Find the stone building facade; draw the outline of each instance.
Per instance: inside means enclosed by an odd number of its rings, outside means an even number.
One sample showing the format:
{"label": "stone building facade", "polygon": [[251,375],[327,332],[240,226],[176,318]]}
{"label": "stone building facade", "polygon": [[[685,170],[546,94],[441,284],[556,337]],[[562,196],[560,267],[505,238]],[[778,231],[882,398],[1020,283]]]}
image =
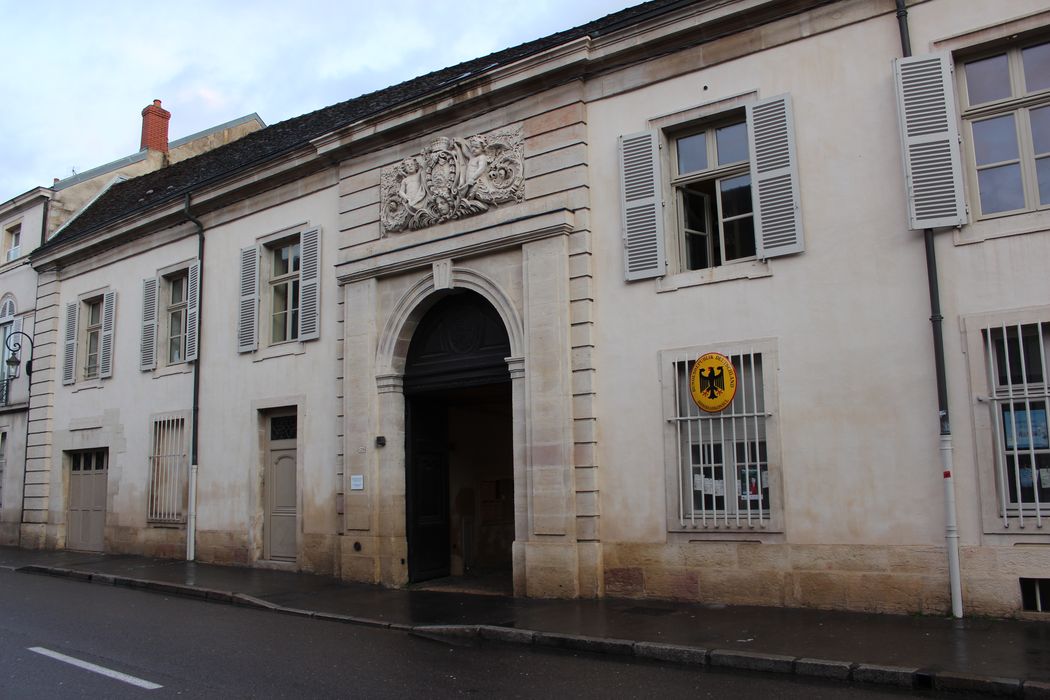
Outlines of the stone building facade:
{"label": "stone building facade", "polygon": [[[1041,528],[1050,489],[1046,383],[1050,289],[1043,268],[1049,246],[1050,15],[1037,0],[958,4],[947,0],[906,2],[910,60],[893,0],[654,2],[285,122],[160,171],[116,184],[31,257],[49,306],[35,326],[44,377],[33,396],[50,437],[26,467],[38,487],[23,500],[22,539],[47,547],[83,547],[313,571],[394,587],[446,576],[499,576],[516,595],[657,597],[720,603],[939,613],[952,609],[952,553],[959,542],[959,600],[967,613],[1016,614],[1037,607],[1050,570],[1049,540]],[[705,414],[688,398],[694,361],[716,352],[734,367],[736,397],[720,411]],[[925,240],[937,259],[947,410],[939,417]],[[94,332],[100,334],[97,366],[88,361]]]}
{"label": "stone building facade", "polygon": [[[51,424],[44,420],[28,425],[31,379],[35,384],[35,416],[40,417],[40,407],[50,402],[53,389],[43,373],[32,378],[27,366],[32,356],[38,293],[48,305],[54,302],[50,288],[38,284],[37,272],[29,263],[29,254],[57,234],[113,185],[203,153],[266,126],[254,113],[176,140],[168,140],[170,114],[157,100],[142,111],[143,131],[138,152],[54,182],[51,186],[35,188],[0,205],[0,336],[0,521],[0,544],[18,544],[22,522],[32,522],[33,515],[26,516],[24,496],[29,498],[42,489],[41,475],[29,476],[23,467],[27,456],[41,457],[50,453],[52,437]],[[13,368],[6,363],[12,355],[20,362]],[[46,361],[41,358],[34,365],[44,370]]]}

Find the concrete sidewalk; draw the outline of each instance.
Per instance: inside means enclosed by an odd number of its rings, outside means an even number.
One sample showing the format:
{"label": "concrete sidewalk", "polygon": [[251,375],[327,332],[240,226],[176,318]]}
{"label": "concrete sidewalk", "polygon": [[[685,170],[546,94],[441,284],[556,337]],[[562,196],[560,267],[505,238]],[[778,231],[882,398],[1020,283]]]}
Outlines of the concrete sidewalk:
{"label": "concrete sidewalk", "polygon": [[708,606],[649,600],[552,600],[395,589],[343,582],[329,577],[256,569],[227,567],[134,556],[24,550],[0,546],[0,568],[55,575],[274,610],[318,618],[392,628],[428,636],[470,638],[593,651],[695,665],[785,673],[919,689],[952,690],[1030,698],[1050,698],[1050,626],[1042,622],[983,619],[953,619],[773,608]]}

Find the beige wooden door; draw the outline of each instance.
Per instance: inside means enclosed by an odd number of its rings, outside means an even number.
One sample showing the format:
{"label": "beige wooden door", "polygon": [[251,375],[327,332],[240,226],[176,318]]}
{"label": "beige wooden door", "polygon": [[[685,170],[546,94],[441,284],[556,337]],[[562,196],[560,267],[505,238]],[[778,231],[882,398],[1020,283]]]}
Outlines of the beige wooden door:
{"label": "beige wooden door", "polygon": [[266,559],[280,561],[295,561],[297,552],[297,476],[294,415],[288,416],[274,416],[270,418],[270,437],[264,484],[265,519],[264,524],[264,555]]}
{"label": "beige wooden door", "polygon": [[106,515],[108,451],[104,449],[70,453],[69,504],[67,519],[67,548],[77,550],[102,551],[104,547],[104,532]]}

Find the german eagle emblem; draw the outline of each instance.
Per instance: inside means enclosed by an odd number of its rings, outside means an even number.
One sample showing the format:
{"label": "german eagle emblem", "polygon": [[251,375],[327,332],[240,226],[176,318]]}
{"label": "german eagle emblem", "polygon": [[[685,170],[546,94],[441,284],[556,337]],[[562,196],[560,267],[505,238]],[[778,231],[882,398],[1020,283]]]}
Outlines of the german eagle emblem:
{"label": "german eagle emblem", "polygon": [[699,374],[700,382],[700,391],[706,394],[708,398],[714,400],[724,391],[725,387],[722,367],[707,367],[706,374],[702,368]]}
{"label": "german eagle emblem", "polygon": [[729,357],[719,352],[709,352],[701,355],[692,365],[689,375],[689,391],[694,403],[703,411],[709,413],[721,412],[731,404],[735,396],[737,388],[737,373]]}

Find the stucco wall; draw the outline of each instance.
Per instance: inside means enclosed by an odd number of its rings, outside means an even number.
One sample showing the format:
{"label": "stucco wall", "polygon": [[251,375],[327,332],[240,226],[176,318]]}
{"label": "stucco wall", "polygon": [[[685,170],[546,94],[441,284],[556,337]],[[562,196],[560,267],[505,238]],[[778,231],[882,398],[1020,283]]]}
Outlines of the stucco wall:
{"label": "stucco wall", "polygon": [[[896,17],[888,14],[591,102],[588,106],[593,217],[596,246],[597,344],[602,492],[603,526],[609,593],[686,597],[714,601],[903,610],[941,610],[946,605],[943,554],[944,513],[926,273],[921,232],[908,231],[890,59],[900,54]],[[648,128],[650,120],[743,93],[762,98],[789,92],[793,103],[806,249],[802,254],[752,264],[754,277],[675,288],[674,280],[623,282],[616,152],[617,136]],[[776,342],[778,405],[770,408],[780,443],[784,528],[777,532],[708,530],[684,535],[668,534],[665,513],[666,459],[658,351],[769,338]],[[971,415],[977,404],[969,394],[968,371],[958,332],[960,316],[980,311],[1046,304],[1050,287],[1041,269],[1050,240],[1046,230],[966,246],[967,229],[937,234],[950,389],[955,431],[956,479],[964,556],[964,578],[976,582],[967,602],[971,610],[1019,608],[1015,567],[996,575],[982,549],[1010,545],[983,536],[977,488],[974,457]],[[1035,2],[997,4],[930,2],[912,9],[912,39],[917,53],[934,40],[1042,8]],[[736,569],[746,546],[718,544],[721,540],[766,543],[760,573]],[[814,568],[799,562],[815,547],[821,550],[821,580],[798,573]],[[873,586],[858,582],[857,570],[886,578]],[[1037,575],[1042,555],[1034,554],[1026,575]],[[904,568],[882,561],[886,556],[910,558]],[[719,53],[717,42],[703,50],[705,58]],[[652,61],[647,70],[658,77],[661,61]],[[856,565],[856,557],[883,563]],[[748,557],[761,550],[748,543]],[[639,77],[624,73],[624,85]]]}
{"label": "stucco wall", "polygon": [[[247,564],[261,557],[261,465],[259,410],[290,406],[299,408],[300,516],[305,568],[332,572],[331,546],[318,553],[314,536],[331,537],[336,531],[335,477],[338,470],[336,355],[341,324],[337,291],[332,274],[323,275],[321,298],[321,340],[266,347],[266,325],[260,331],[260,351],[238,355],[235,340],[240,248],[257,243],[257,238],[291,227],[320,226],[326,241],[322,243],[322,265],[331,270],[329,255],[334,255],[334,189],[322,189],[297,200],[294,188],[284,194],[290,200],[277,209],[260,209],[251,202],[243,202],[241,212],[226,210],[226,220],[213,228],[207,216],[201,330],[201,395],[198,500],[198,549],[201,560]],[[185,540],[183,530],[146,526],[151,415],[192,409],[193,367],[186,363],[144,372],[138,369],[143,280],[168,267],[197,258],[197,239],[188,225],[181,238],[118,260],[89,263],[62,277],[60,308],[86,294],[103,289],[117,291],[112,377],[57,386],[54,413],[54,460],[52,465],[51,522],[64,524],[67,497],[62,487],[62,451],[96,446],[110,449],[107,549],[178,556]]]}

